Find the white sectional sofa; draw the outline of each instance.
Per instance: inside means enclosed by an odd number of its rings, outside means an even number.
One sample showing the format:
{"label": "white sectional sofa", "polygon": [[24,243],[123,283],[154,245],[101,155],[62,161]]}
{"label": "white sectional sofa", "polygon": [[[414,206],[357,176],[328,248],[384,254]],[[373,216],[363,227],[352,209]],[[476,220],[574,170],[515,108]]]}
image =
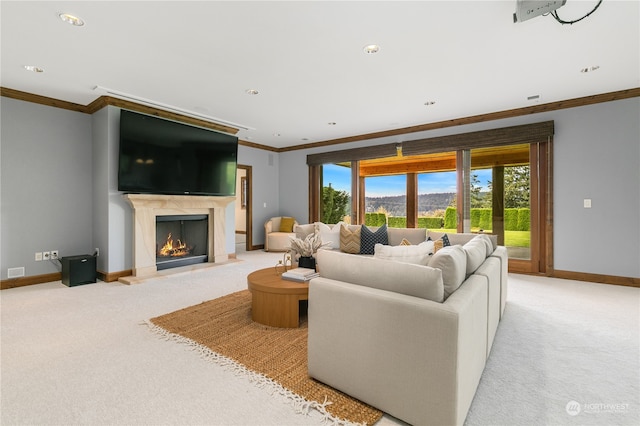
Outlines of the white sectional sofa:
{"label": "white sectional sofa", "polygon": [[[439,250],[427,260],[428,264],[406,263],[398,258],[393,260],[342,253],[338,250],[321,250],[316,254],[320,277],[310,281],[309,306],[308,368],[310,376],[411,424],[458,425],[464,422],[485,365],[505,305],[507,284],[507,248],[495,245],[495,238],[470,234],[448,234],[451,246]],[[434,240],[441,234],[426,232]],[[401,252],[402,248],[386,249]]]}

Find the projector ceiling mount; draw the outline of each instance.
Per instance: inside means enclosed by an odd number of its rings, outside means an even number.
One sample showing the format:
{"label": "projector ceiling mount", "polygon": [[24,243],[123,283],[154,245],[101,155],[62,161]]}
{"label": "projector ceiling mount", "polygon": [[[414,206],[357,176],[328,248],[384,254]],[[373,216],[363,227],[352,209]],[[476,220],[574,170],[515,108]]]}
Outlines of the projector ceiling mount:
{"label": "projector ceiling mount", "polygon": [[603,1],[599,0],[593,9],[588,13],[580,18],[569,21],[564,21],[558,16],[557,9],[565,5],[567,0],[516,0],[516,11],[513,15],[514,23],[523,21],[542,15],[550,14],[555,20],[564,25],[567,24],[571,25],[584,19],[596,11]]}

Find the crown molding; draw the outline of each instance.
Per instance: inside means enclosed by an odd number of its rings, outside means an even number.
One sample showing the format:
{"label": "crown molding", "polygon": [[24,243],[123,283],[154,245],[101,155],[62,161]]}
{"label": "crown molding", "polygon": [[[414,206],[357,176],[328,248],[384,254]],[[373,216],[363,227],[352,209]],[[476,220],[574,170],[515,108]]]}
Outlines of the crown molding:
{"label": "crown molding", "polygon": [[1,87],[0,92],[1,96],[44,105],[70,110],[87,114],[92,114],[108,106],[112,106],[133,111],[155,116],[210,129],[235,135],[240,129],[229,126],[168,111],[127,100],[109,96],[101,96],[86,106],[43,96],[37,95],[8,88]]}
{"label": "crown molding", "polygon": [[[472,116],[453,119],[407,127],[351,136],[335,139],[281,148],[277,148],[252,142],[240,140],[239,144],[245,146],[279,153],[305,149],[323,147],[392,136],[404,135],[413,133],[515,117],[584,106],[632,98],[640,96],[640,87],[577,98],[525,107]],[[166,111],[160,109],[113,97],[101,96],[86,106],[4,87],[0,87],[1,96],[84,113],[91,114],[107,106],[113,106],[174,120],[236,135],[239,129],[212,122]]]}
{"label": "crown molding", "polygon": [[607,102],[631,98],[640,97],[640,87],[624,90],[554,102],[532,106],[465,117],[401,128],[353,136],[289,147],[279,149],[279,152],[321,147],[386,137],[394,136],[458,126],[534,114]]}

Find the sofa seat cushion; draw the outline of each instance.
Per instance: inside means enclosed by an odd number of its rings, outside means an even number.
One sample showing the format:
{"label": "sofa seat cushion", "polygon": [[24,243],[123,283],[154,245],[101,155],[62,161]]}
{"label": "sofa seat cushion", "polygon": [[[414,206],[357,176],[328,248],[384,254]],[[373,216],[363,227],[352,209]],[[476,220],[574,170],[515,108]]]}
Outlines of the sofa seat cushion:
{"label": "sofa seat cushion", "polygon": [[427,266],[429,262],[430,258],[434,251],[434,241],[426,241],[416,245],[400,245],[396,246],[388,245],[376,244],[374,248],[374,258],[393,260],[401,262],[424,265]]}
{"label": "sofa seat cushion", "polygon": [[444,301],[444,294],[443,275],[441,270],[422,265],[403,263],[390,260],[363,256],[356,256],[334,251],[323,250],[317,252],[317,265],[321,277],[408,295],[439,302]]}
{"label": "sofa seat cushion", "polygon": [[443,247],[432,256],[428,266],[442,270],[442,274],[444,289],[444,298],[445,300],[454,292],[458,289],[466,277],[466,263],[467,259],[466,254],[461,245],[455,245],[453,246]]}
{"label": "sofa seat cushion", "polygon": [[295,237],[296,233],[277,232],[273,232],[266,235],[267,241],[268,251],[289,251],[291,244],[291,239]]}

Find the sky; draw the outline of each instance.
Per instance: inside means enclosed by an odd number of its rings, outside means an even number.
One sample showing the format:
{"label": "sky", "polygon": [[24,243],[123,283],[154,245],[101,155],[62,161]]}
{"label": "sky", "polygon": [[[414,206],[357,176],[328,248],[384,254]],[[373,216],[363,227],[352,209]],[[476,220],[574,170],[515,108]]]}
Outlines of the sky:
{"label": "sky", "polygon": [[[402,195],[406,195],[406,178],[403,174],[394,176],[387,176],[366,178],[365,183],[366,197],[373,197]],[[423,173],[418,175],[418,194],[456,192],[456,171],[451,172]],[[331,164],[322,165],[324,174],[323,179],[324,187],[330,183],[333,188],[337,190],[343,190],[350,193],[350,177],[351,169]],[[473,170],[472,173],[477,175],[480,182],[481,191],[488,191],[488,183],[491,179],[491,169],[484,169],[480,170]]]}

